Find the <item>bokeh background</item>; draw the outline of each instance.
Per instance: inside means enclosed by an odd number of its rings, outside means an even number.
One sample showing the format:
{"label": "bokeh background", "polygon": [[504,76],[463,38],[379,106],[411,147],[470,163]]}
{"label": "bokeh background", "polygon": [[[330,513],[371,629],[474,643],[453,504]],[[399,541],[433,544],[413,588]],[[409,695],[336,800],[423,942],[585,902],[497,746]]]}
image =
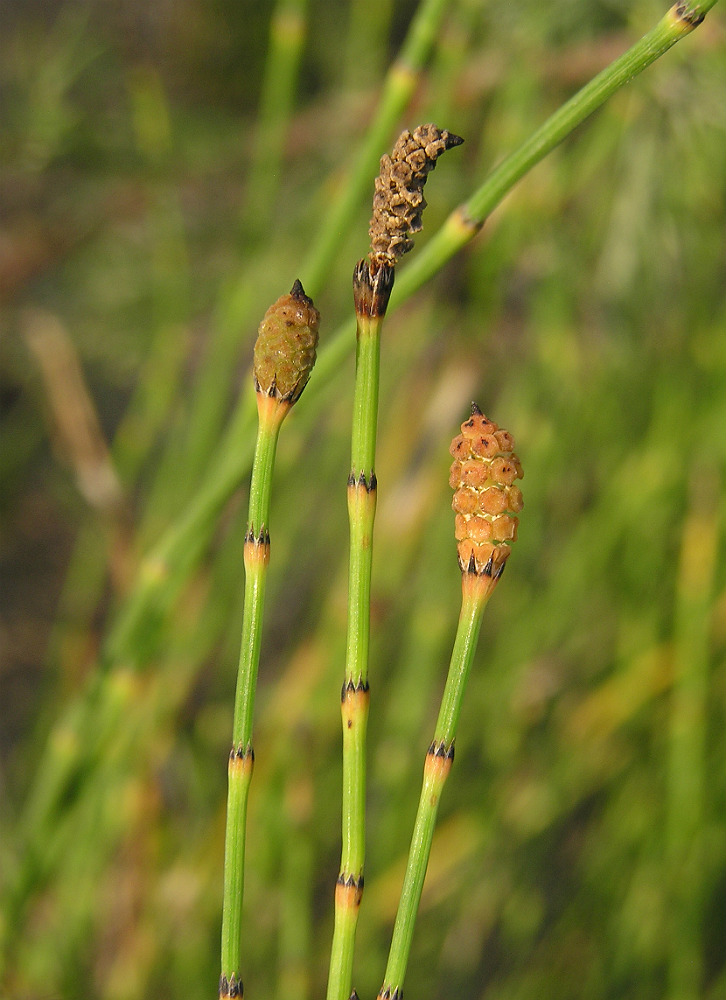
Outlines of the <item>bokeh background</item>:
{"label": "bokeh background", "polygon": [[[226,769],[241,614],[246,472],[254,425],[234,420],[247,388],[255,328],[268,305],[300,276],[322,312],[321,347],[351,315],[351,268],[365,252],[375,162],[342,230],[331,232],[330,211],[345,195],[386,76],[418,8],[414,0],[171,0],[82,3],[4,0],[0,6],[2,393],[2,563],[0,995],[8,1000],[194,1000],[215,995],[218,970]],[[726,994],[726,591],[723,494],[726,459],[726,26],[718,5],[701,27],[621,92],[520,183],[470,245],[387,320],[383,344],[371,677],[369,844],[354,982],[363,999],[379,989],[421,778],[460,603],[446,449],[473,400],[514,434],[525,471],[520,539],[487,612],[431,860],[405,993],[422,998],[713,1000]],[[323,995],[339,856],[340,690],[345,641],[348,467],[353,342],[316,373],[282,432],[272,513],[273,544],[256,728],[245,909],[245,995],[302,999]],[[654,0],[448,1],[412,98],[379,151],[389,149],[400,129],[431,120],[465,137],[429,178],[425,227],[412,258],[458,203],[558,105],[656,22],[667,6]],[[171,539],[218,475],[223,442],[236,458],[225,500],[189,533],[163,587],[143,557]],[[150,590],[165,594],[124,633],[123,622]],[[317,274],[314,254],[327,234],[334,249]]]}

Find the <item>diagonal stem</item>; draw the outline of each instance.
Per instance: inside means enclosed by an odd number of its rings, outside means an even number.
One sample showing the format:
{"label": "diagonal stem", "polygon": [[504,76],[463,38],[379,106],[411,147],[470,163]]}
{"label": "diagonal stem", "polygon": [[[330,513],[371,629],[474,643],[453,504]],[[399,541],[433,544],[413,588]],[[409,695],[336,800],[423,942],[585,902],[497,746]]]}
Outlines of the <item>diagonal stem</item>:
{"label": "diagonal stem", "polygon": [[402,889],[397,912],[383,985],[379,993],[380,1000],[399,1000],[403,995],[403,985],[411,947],[416,917],[425,879],[441,794],[454,759],[454,744],[464,692],[477,644],[483,612],[496,583],[496,577],[464,571],[462,578],[462,605],[446,683],[434,736],[426,755],[422,787]]}

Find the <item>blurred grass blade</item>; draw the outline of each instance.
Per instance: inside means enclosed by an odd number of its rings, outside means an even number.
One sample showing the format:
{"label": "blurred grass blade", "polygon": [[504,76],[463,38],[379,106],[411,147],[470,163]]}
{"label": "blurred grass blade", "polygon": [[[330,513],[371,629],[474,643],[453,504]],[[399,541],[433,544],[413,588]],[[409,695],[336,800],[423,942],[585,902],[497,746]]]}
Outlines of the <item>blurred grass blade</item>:
{"label": "blurred grass blade", "polygon": [[283,178],[283,154],[298,86],[299,68],[306,37],[309,0],[277,0],[271,15],[268,53],[266,58],[260,103],[254,131],[251,162],[246,186],[244,227],[255,242],[260,238],[274,217],[274,207]]}
{"label": "blurred grass blade", "polygon": [[703,919],[706,884],[705,880],[703,830],[708,827],[707,756],[708,703],[711,693],[710,664],[710,616],[714,598],[716,563],[723,518],[718,504],[722,496],[719,470],[698,462],[691,470],[691,502],[683,526],[676,587],[673,681],[670,704],[666,846],[669,874],[670,911],[668,997],[672,1000],[693,1000],[702,995],[704,963]]}

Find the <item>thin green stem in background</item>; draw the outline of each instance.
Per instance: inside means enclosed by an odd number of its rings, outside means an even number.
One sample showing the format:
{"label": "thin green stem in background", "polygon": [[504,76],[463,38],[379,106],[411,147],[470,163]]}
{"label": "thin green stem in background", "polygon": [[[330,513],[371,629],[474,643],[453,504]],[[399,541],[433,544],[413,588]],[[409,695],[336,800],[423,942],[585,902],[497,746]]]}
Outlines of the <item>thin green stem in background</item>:
{"label": "thin green stem in background", "polygon": [[373,4],[368,0],[351,0],[345,50],[344,69],[344,85],[348,90],[369,89],[372,82],[378,79],[385,64],[393,10],[393,0],[378,0]]}
{"label": "thin green stem in background", "polygon": [[665,841],[668,876],[669,908],[668,997],[672,1000],[694,1000],[703,995],[704,948],[702,918],[705,908],[708,875],[704,870],[704,829],[708,829],[706,776],[707,770],[707,726],[710,683],[709,617],[714,599],[717,551],[723,527],[723,516],[719,503],[722,493],[719,471],[709,458],[695,464],[691,474],[691,504],[684,523],[677,577],[672,686],[668,727],[668,758]]}
{"label": "thin green stem in background", "polygon": [[426,757],[422,788],[389,954],[384,980],[379,996],[389,998],[402,997],[404,980],[410,952],[416,917],[426,874],[441,793],[454,759],[454,744],[464,691],[476,649],[483,613],[496,581],[487,576],[464,572],[462,579],[462,605],[446,683],[434,736]]}
{"label": "thin green stem in background", "polygon": [[252,157],[245,195],[245,223],[254,238],[260,236],[274,217],[274,203],[279,191],[283,174],[283,153],[297,90],[298,72],[307,32],[308,0],[277,0],[270,21],[269,42],[260,102],[255,128],[255,138],[251,148]]}
{"label": "thin green stem in background", "polygon": [[232,748],[229,760],[222,930],[220,997],[241,994],[241,921],[243,900],[247,802],[254,761],[252,733],[255,690],[259,663],[265,589],[269,559],[269,512],[272,475],[280,426],[289,409],[289,403],[258,392],[259,424],[250,491],[248,526],[244,545],[245,591],[242,632],[234,712]]}
{"label": "thin green stem in background", "polygon": [[[154,235],[149,266],[153,297],[150,306],[154,322],[154,333],[136,381],[133,395],[115,432],[112,446],[114,461],[122,481],[129,490],[135,484],[143,464],[167,423],[182,380],[188,345],[185,332],[190,316],[190,273],[183,218],[177,189],[165,189],[152,182],[148,194],[152,216],[150,231]],[[160,73],[148,64],[129,75],[128,83],[137,147],[154,181],[169,168],[174,158],[174,146],[171,111]]]}

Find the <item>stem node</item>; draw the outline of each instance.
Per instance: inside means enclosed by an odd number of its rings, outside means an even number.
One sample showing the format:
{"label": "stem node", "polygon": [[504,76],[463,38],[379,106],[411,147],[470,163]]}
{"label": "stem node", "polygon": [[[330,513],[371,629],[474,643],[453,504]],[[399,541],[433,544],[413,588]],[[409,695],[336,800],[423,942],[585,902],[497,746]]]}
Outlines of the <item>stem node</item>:
{"label": "stem node", "polygon": [[669,12],[675,20],[686,26],[688,31],[693,30],[701,24],[705,18],[705,13],[699,9],[694,9],[693,3],[679,2]]}
{"label": "stem node", "polygon": [[400,987],[383,986],[379,992],[378,996],[378,1000],[403,1000],[403,991]]}
{"label": "stem node", "polygon": [[[353,289],[355,310],[358,317],[373,318],[382,318],[386,313],[395,278],[395,265],[383,255],[376,255],[359,261],[354,269],[353,282]],[[359,324],[358,337],[368,328]]]}
{"label": "stem node", "polygon": [[229,978],[223,974],[220,979],[219,988],[219,1000],[231,1000],[236,997],[236,1000],[242,1000],[243,996],[243,984],[241,979],[239,979],[233,974]]}
{"label": "stem node", "polygon": [[364,880],[363,875],[356,876],[342,872],[336,881],[335,900],[336,907],[342,910],[357,910],[360,906],[362,898],[364,886]]}

